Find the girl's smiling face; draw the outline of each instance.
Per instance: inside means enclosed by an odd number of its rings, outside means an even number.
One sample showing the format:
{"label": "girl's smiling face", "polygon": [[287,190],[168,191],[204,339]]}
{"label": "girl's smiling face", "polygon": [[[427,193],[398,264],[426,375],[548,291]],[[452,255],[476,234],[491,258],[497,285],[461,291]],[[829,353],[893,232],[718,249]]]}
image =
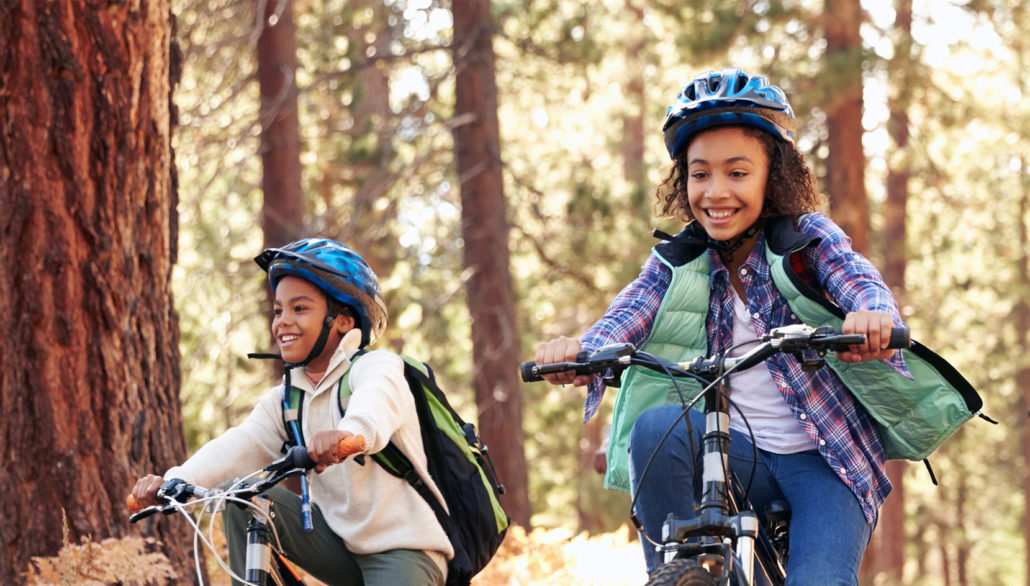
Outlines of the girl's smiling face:
{"label": "girl's smiling face", "polygon": [[693,138],[686,152],[688,169],[687,192],[691,212],[712,239],[719,240],[731,240],[742,234],[758,220],[763,209],[769,168],[769,158],[762,143],[742,128],[730,126],[704,131]]}
{"label": "girl's smiling face", "polygon": [[[328,310],[327,299],[323,291],[307,280],[294,276],[285,276],[277,284],[273,309],[272,333],[278,344],[284,361],[288,363],[298,363],[306,359],[320,336]],[[334,322],[333,331],[321,353],[307,365],[313,371],[324,371],[342,336],[341,320],[350,319],[343,316],[337,316]]]}

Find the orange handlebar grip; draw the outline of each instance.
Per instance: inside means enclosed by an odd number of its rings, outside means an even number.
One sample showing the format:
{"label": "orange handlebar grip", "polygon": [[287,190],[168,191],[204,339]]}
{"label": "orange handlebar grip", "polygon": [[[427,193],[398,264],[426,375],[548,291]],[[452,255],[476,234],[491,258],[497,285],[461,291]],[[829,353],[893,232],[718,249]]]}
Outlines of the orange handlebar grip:
{"label": "orange handlebar grip", "polygon": [[126,506],[130,513],[134,513],[138,512],[145,507],[140,506],[132,494],[129,494],[126,499]]}
{"label": "orange handlebar grip", "polygon": [[353,435],[341,439],[338,444],[337,451],[337,455],[341,460],[350,455],[364,451],[366,444],[364,437],[360,435]]}

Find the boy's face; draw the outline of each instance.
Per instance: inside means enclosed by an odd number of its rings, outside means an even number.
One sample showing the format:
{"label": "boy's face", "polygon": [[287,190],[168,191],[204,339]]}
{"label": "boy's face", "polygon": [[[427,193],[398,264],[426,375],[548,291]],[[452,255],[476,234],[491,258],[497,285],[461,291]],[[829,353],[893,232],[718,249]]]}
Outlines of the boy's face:
{"label": "boy's face", "polygon": [[[326,296],[320,289],[307,280],[293,276],[286,276],[279,281],[275,293],[272,333],[278,344],[284,361],[288,363],[300,362],[307,358],[320,335],[328,309]],[[312,371],[318,372],[325,369],[343,334],[353,326],[353,319],[338,315],[334,321],[333,329],[321,354],[310,362],[308,366]]]}
{"label": "boy's face", "polygon": [[730,240],[743,233],[757,221],[763,209],[769,166],[768,157],[761,142],[738,127],[724,127],[702,132],[693,139],[687,150],[688,177],[687,186],[688,199],[692,213],[710,237],[716,240]]}

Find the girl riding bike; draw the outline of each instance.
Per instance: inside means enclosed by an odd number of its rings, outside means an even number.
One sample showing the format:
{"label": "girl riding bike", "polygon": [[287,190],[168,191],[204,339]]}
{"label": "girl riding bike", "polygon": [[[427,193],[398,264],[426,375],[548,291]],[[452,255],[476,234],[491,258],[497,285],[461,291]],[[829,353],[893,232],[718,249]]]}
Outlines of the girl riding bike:
{"label": "girl riding bike", "polygon": [[[842,332],[865,335],[866,343],[837,354],[843,362],[884,361],[891,371],[908,376],[900,354],[887,348],[891,329],[902,324],[894,298],[874,267],[850,247],[850,239],[825,215],[815,211],[821,200],[814,188],[812,175],[794,141],[796,120],[784,92],[761,77],[734,68],[699,75],[681,91],[670,108],[662,131],[674,165],[656,193],[660,212],[689,222],[682,232],[655,247],[638,278],[617,296],[604,316],[579,339],[563,337],[539,344],[535,359],[537,365],[574,361],[578,352],[624,342],[673,362],[684,362],[754,341],[774,328],[802,322],[784,294],[783,279],[798,287],[812,287],[844,313]],[[873,424],[836,373],[830,369],[806,370],[793,355],[776,355],[762,365],[733,377],[730,468],[748,477],[758,453],[750,500],[760,515],[771,501],[786,500],[792,509],[787,584],[857,584],[858,569],[882,503],[892,487],[885,473],[885,450]],[[678,425],[669,440],[660,441],[683,411],[666,378],[632,368],[622,377],[608,449],[607,487],[638,494],[634,511],[642,523],[646,564],[650,573],[660,562],[651,543],[659,540],[666,516],[693,519],[698,504],[683,497],[695,493],[695,457],[705,425],[703,413],[690,412],[690,426]],[[593,417],[605,389],[602,378],[566,372],[543,377],[555,384],[589,385],[584,418]],[[656,449],[654,460],[662,463],[640,476]]]}
{"label": "girl riding bike", "polygon": [[[157,505],[155,495],[164,481],[176,479],[202,486],[215,486],[246,474],[276,458],[285,444],[305,444],[318,473],[302,483],[303,498],[278,485],[265,493],[272,500],[272,518],[286,557],[326,584],[367,585],[443,585],[453,549],[430,506],[408,482],[389,473],[383,466],[350,459],[338,464],[337,446],[342,438],[362,435],[368,443],[363,454],[375,454],[392,441],[409,458],[422,480],[441,501],[442,497],[429,473],[414,401],[405,378],[401,356],[382,350],[366,352],[358,362],[355,356],[382,333],[388,320],[376,276],[365,261],[347,247],[331,240],[309,239],[266,250],[254,260],[267,272],[275,297],[272,330],[285,362],[284,383],[268,391],[243,423],[203,446],[191,459],[160,476],[148,475],[138,480],[132,495],[140,506]],[[247,511],[227,506],[224,515],[231,569],[241,576],[246,557]],[[298,405],[291,405],[283,387],[301,389],[302,416],[297,418]],[[348,388],[339,388],[349,369]]]}

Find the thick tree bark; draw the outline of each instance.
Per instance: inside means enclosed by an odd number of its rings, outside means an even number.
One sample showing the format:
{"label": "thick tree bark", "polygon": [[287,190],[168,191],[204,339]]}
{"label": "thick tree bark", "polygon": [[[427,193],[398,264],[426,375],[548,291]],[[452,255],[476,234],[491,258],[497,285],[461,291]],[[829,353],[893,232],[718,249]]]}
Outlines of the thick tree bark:
{"label": "thick tree bark", "polygon": [[0,216],[0,313],[5,316],[0,345],[0,403],[3,461],[0,480],[5,492],[0,502],[0,584],[18,584],[31,556],[54,555],[62,546],[62,515],[65,511],[72,543],[87,535],[95,540],[139,531],[158,538],[188,580],[188,535],[184,523],[156,520],[135,528],[128,525],[125,498],[136,478],[146,472],[160,473],[186,456],[178,392],[180,383],[177,321],[169,282],[176,255],[176,186],[171,143],[172,89],[178,78],[179,59],[168,0],[124,2],[0,2]]}
{"label": "thick tree bark", "polygon": [[264,25],[257,42],[258,71],[261,99],[261,153],[263,168],[262,182],[264,197],[262,212],[262,225],[265,247],[278,247],[303,237],[303,201],[301,185],[300,140],[297,105],[295,29],[292,0],[265,0]]}
{"label": "thick tree bark", "polygon": [[492,37],[491,3],[487,0],[453,3],[454,39],[453,58],[457,72],[455,118],[460,123],[453,129],[462,203],[462,236],[464,240],[464,264],[469,275],[466,288],[471,316],[474,366],[473,381],[479,413],[479,425],[482,438],[490,448],[499,474],[508,491],[502,498],[506,510],[514,522],[529,528],[530,510],[522,424],[522,395],[518,376],[518,337],[515,330],[515,310],[509,262],[507,207],[503,189],[497,109],[498,105]]}
{"label": "thick tree bark", "polygon": [[862,141],[863,133],[862,120],[863,108],[860,25],[863,20],[860,0],[826,0],[825,13],[833,16],[826,19],[826,79],[831,80],[830,101],[826,106],[829,153],[827,164],[827,189],[829,193],[831,214],[835,220],[852,239],[855,249],[861,252],[868,252],[869,210],[864,181],[865,160]]}

